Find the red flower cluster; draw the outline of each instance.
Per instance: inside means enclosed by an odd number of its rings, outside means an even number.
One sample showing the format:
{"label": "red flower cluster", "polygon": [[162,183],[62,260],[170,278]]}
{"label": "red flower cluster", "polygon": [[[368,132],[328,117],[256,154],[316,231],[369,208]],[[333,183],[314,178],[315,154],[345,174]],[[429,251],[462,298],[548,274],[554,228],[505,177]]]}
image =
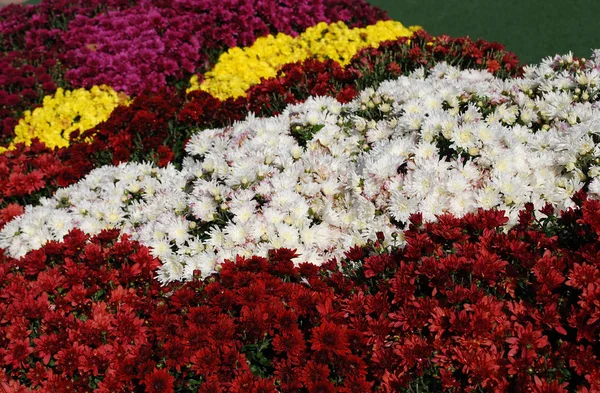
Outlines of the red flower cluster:
{"label": "red flower cluster", "polygon": [[[499,211],[482,211],[457,219],[450,215],[439,217],[439,223],[423,224],[419,214],[411,216],[411,229],[405,233],[408,245],[396,254],[366,255],[360,250],[350,250],[341,272],[334,271],[331,276],[339,296],[348,298],[342,309],[349,317],[346,322],[350,328],[362,326],[373,350],[369,367],[383,382],[381,386],[385,392],[414,391],[418,388],[425,391],[562,392],[600,392],[600,362],[595,354],[600,335],[598,288],[600,282],[599,201],[589,199],[581,192],[574,197],[579,207],[556,217],[550,205],[541,210],[548,217],[537,221],[532,205],[528,203],[521,213],[519,225],[504,234],[500,228],[508,219]],[[358,263],[363,269],[351,268]]]}
{"label": "red flower cluster", "polygon": [[70,185],[93,169],[92,163],[87,160],[87,153],[84,145],[76,146],[69,149],[60,149],[50,150],[44,143],[35,142],[30,146],[26,146],[22,143],[16,145],[15,149],[0,154],[0,229],[12,218],[23,213],[23,206],[33,199],[38,199],[43,196],[49,196],[52,191],[59,187],[64,187]]}
{"label": "red flower cluster", "polygon": [[600,392],[600,361],[597,356],[600,333],[600,217],[600,202],[577,195],[578,207],[555,217],[550,206],[543,210],[548,217],[538,221],[530,205],[521,213],[519,225],[505,234],[500,227],[507,221],[502,212],[483,211],[458,219],[446,214],[436,224],[422,224],[419,214],[411,216],[411,228],[405,234],[408,245],[402,250],[387,253],[378,242],[348,250],[342,262],[331,261],[321,267],[305,263],[294,267],[292,250],[282,249],[271,251],[268,258],[255,257],[226,262],[219,273],[203,280],[161,287],[152,276],[159,263],[145,248],[112,230],[91,238],[75,229],[60,243],[52,243],[17,260],[1,256],[0,260],[0,385],[12,392],[29,392],[30,387],[42,392],[138,392],[171,393],[177,391],[212,392],[399,392],[403,391]]}
{"label": "red flower cluster", "polygon": [[[98,387],[97,391],[125,391],[130,382],[118,379],[123,371],[134,366],[132,362],[149,346],[148,329],[140,315],[148,315],[154,306],[152,299],[158,297],[159,289],[152,276],[159,262],[150,255],[148,250],[124,238],[117,242],[118,231],[105,232],[92,239],[78,231],[73,231],[60,243],[48,244],[43,250],[31,252],[19,261],[3,258],[0,267],[1,292],[2,304],[0,308],[1,322],[0,378],[11,387],[10,392],[28,391],[15,379],[27,380],[26,386],[33,388],[41,387],[44,392],[86,391]],[[6,381],[6,375],[10,376],[11,381]]]}
{"label": "red flower cluster", "polygon": [[[0,296],[3,300],[0,310],[0,381],[17,393],[40,387],[43,392],[61,391],[130,392],[144,385],[147,392],[174,392],[174,388],[205,392],[275,392],[275,379],[281,391],[294,391],[308,385],[311,391],[365,392],[374,384],[367,382],[366,363],[350,349],[356,334],[337,322],[342,322],[344,314],[331,312],[337,301],[335,295],[318,276],[318,268],[307,263],[296,269],[290,259],[296,255],[288,250],[273,251],[268,260],[264,258],[239,259],[224,266],[220,274],[205,280],[161,288],[152,275],[159,262],[151,257],[149,251],[124,237],[117,241],[117,231],[104,232],[92,239],[75,229],[60,243],[51,243],[19,260],[2,257],[0,267]],[[344,384],[348,389],[333,388]]]}
{"label": "red flower cluster", "polygon": [[72,139],[73,144],[87,145],[86,140],[93,139],[85,149],[90,153],[95,167],[107,164],[117,165],[122,162],[147,160],[156,162],[159,166],[166,166],[173,158],[172,148],[183,154],[184,143],[187,139],[190,132],[185,124],[175,124],[175,117],[183,104],[184,92],[174,93],[162,88],[159,92],[148,92],[137,96],[128,107],[122,106],[115,109],[108,120]]}
{"label": "red flower cluster", "polygon": [[[480,39],[473,41],[468,37],[453,38],[446,35],[437,36],[433,37],[423,30],[419,30],[410,37],[403,37],[398,40],[383,43],[377,48],[365,48],[354,57],[349,67],[359,74],[362,83],[357,83],[360,89],[371,86],[373,79],[377,81],[394,78],[401,74],[405,74],[421,66],[431,67],[440,62],[445,61],[449,64],[464,69],[485,69],[498,78],[516,77],[522,74],[522,69],[515,54],[506,50],[504,45]],[[373,59],[368,62],[364,59]]]}

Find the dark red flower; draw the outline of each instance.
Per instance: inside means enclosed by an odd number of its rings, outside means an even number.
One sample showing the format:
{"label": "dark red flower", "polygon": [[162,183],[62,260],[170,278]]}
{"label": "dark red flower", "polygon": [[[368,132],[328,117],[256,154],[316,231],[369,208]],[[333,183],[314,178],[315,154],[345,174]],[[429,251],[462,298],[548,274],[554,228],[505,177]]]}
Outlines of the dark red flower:
{"label": "dark red flower", "polygon": [[575,263],[571,272],[568,277],[568,280],[564,283],[577,289],[581,289],[585,288],[589,284],[597,282],[600,278],[600,273],[596,267],[585,263],[581,264]]}
{"label": "dark red flower", "polygon": [[31,369],[27,374],[27,378],[31,381],[31,387],[35,387],[41,385],[46,378],[48,373],[48,371],[41,362],[37,362]]}
{"label": "dark red flower", "polygon": [[582,222],[584,222],[592,227],[597,235],[600,236],[600,201],[596,200],[587,200],[583,205],[582,211],[583,213],[583,218]]}
{"label": "dark red flower", "polygon": [[395,266],[392,255],[388,254],[384,254],[380,255],[377,255],[365,258],[363,263],[364,265],[364,273],[366,278],[371,278],[384,273],[388,269],[392,270]]}
{"label": "dark red flower", "polygon": [[312,337],[310,341],[312,345],[312,350],[317,351],[323,351],[330,355],[345,356],[351,353],[348,343],[347,332],[347,327],[343,325],[339,325],[335,323],[327,321],[324,321],[317,327],[312,330]]}
{"label": "dark red flower", "polygon": [[350,374],[344,381],[344,389],[340,392],[347,393],[361,393],[373,391],[372,390],[374,382],[368,382],[365,377],[354,374]]}
{"label": "dark red flower", "polygon": [[5,364],[9,365],[17,369],[25,367],[29,355],[36,350],[30,345],[29,338],[11,340],[6,349],[6,353],[3,358]]}
{"label": "dark red flower", "polygon": [[146,388],[146,393],[174,393],[174,384],[175,378],[167,371],[163,369],[156,369],[148,375],[146,375],[143,382]]}
{"label": "dark red flower", "polygon": [[221,359],[218,351],[216,347],[209,346],[205,346],[194,353],[191,357],[190,361],[192,365],[192,369],[196,372],[201,375],[211,375],[219,370]]}
{"label": "dark red flower", "polygon": [[57,369],[62,371],[62,376],[66,376],[71,377],[76,373],[79,367],[81,362],[87,354],[85,352],[85,346],[78,343],[79,342],[75,342],[71,345],[68,345],[64,348],[58,351],[54,356],[56,360],[57,365]]}
{"label": "dark red flower", "polygon": [[529,359],[537,357],[537,350],[545,347],[549,345],[548,339],[540,330],[535,330],[532,324],[528,323],[524,326],[518,323],[515,323],[515,330],[516,336],[506,339],[506,342],[510,344],[510,350],[508,354],[511,357],[517,355],[525,359]]}
{"label": "dark red flower", "polygon": [[323,380],[308,384],[307,388],[309,393],[335,393],[336,389],[332,382],[328,380]]}
{"label": "dark red flower", "polygon": [[274,360],[274,377],[279,381],[279,385],[282,391],[294,391],[298,389],[302,388],[303,385],[298,375],[299,367],[288,359],[282,360]]}
{"label": "dark red flower", "polygon": [[566,393],[569,391],[566,389],[569,384],[567,381],[562,383],[558,380],[550,381],[534,376],[534,383],[532,387],[532,393]]}
{"label": "dark red flower", "polygon": [[163,145],[159,147],[157,152],[158,154],[158,160],[157,165],[160,167],[166,167],[173,160],[174,156],[174,154],[172,150],[168,147]]}
{"label": "dark red flower", "polygon": [[301,332],[296,327],[296,329],[288,331],[282,334],[274,336],[272,344],[274,351],[279,354],[286,355],[291,363],[297,364],[299,363],[306,350],[306,342]]}
{"label": "dark red flower", "polygon": [[310,360],[306,362],[306,363],[301,373],[298,377],[307,387],[313,384],[320,382],[328,381],[331,371],[328,366],[324,364],[317,363],[314,361]]}
{"label": "dark red flower", "polygon": [[223,390],[217,376],[216,375],[212,375],[207,378],[201,383],[197,393],[223,393]]}

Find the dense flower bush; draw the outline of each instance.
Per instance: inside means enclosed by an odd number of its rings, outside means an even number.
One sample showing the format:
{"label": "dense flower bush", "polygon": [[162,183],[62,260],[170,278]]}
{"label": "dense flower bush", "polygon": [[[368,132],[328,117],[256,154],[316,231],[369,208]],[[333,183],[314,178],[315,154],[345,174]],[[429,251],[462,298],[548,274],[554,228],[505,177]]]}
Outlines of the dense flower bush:
{"label": "dense flower bush", "polygon": [[[98,168],[76,184],[60,191],[7,224],[0,232],[0,246],[17,258],[51,240],[57,241],[75,226],[92,235],[104,229],[119,228],[153,250],[153,255],[161,258],[160,281],[190,279],[194,270],[209,272],[216,268],[215,260],[252,255],[265,256],[270,248],[291,247],[316,264],[339,255],[346,248],[375,239],[376,233],[384,232],[389,246],[403,246],[403,231],[411,214],[419,212],[430,222],[438,215],[448,212],[460,217],[479,208],[505,210],[510,218],[508,225],[513,226],[524,203],[531,203],[540,208],[549,202],[561,209],[571,206],[570,198],[577,190],[586,189],[596,197],[600,194],[599,152],[594,125],[598,120],[597,84],[596,57],[565,72],[550,72],[552,64],[565,60],[551,60],[537,67],[527,67],[523,79],[496,79],[486,71],[462,70],[440,63],[426,77],[423,69],[360,93],[359,97],[344,106],[333,98],[314,97],[302,104],[290,106],[280,115],[272,118],[249,118],[230,127],[205,130],[193,135],[186,146],[187,155],[180,170],[170,165],[163,169],[133,163]],[[588,100],[579,100],[570,95],[581,78],[589,79]]]}
{"label": "dense flower bush", "polygon": [[[365,50],[356,55],[349,66],[344,69],[337,63],[330,60],[309,60],[284,66],[275,78],[267,79],[250,89],[246,96],[222,101],[204,92],[192,92],[187,96],[167,90],[153,93],[145,93],[135,97],[130,105],[116,108],[108,120],[72,139],[68,148],[60,148],[53,151],[45,149],[45,154],[55,165],[47,165],[47,161],[33,159],[32,148],[22,146],[7,156],[0,155],[0,161],[4,163],[6,176],[0,178],[0,193],[4,200],[0,205],[3,209],[9,204],[36,204],[41,194],[36,189],[16,184],[34,173],[44,173],[39,187],[50,192],[73,183],[88,173],[91,168],[131,161],[151,161],[163,166],[172,161],[177,165],[181,164],[185,143],[193,130],[227,126],[245,118],[251,112],[259,116],[270,116],[281,113],[287,105],[303,102],[311,96],[333,96],[343,103],[347,103],[357,96],[361,86],[376,86],[385,80],[407,74],[421,66],[429,68],[442,61],[462,67],[488,69],[487,62],[496,61],[503,65],[499,70],[490,70],[499,77],[518,74],[519,70],[512,59],[515,57],[501,47],[483,41],[473,42],[462,38],[432,37],[420,29],[410,41],[404,38],[382,44],[379,49]],[[417,55],[410,57],[409,52],[416,47],[422,48]],[[426,45],[430,41],[440,41],[435,47]],[[15,186],[21,191],[15,194]],[[34,149],[44,149],[38,145]]]}
{"label": "dense flower bush", "polygon": [[368,87],[375,88],[383,81],[406,75],[420,67],[424,67],[426,71],[442,61],[463,69],[486,69],[495,76],[503,79],[521,75],[521,68],[514,54],[506,51],[502,45],[480,40],[474,42],[467,38],[451,38],[447,36],[433,37],[421,28],[411,36],[383,42],[377,47],[364,48],[352,58],[347,66],[343,68],[337,61],[312,59],[283,66],[274,78],[264,78],[260,84],[248,89],[245,97],[239,97],[235,99],[219,100],[210,95],[194,92],[190,94],[191,99],[179,115],[180,119],[190,121],[199,126],[221,127],[230,124],[234,120],[243,120],[249,111],[259,116],[268,116],[280,114],[288,104],[295,104],[303,102],[311,96],[332,96],[342,103],[348,103],[357,96],[359,91]]}
{"label": "dense flower bush", "polygon": [[[382,41],[411,35],[412,31],[395,21],[381,21],[376,24],[361,28],[350,29],[342,22],[328,24],[323,21],[314,27],[309,28],[296,38],[280,33],[275,38],[271,35],[260,37],[249,49],[232,48],[219,58],[213,69],[206,74],[206,79],[201,86],[197,85],[197,74],[192,79],[192,86],[187,91],[201,89],[209,92],[219,98],[243,95],[250,85],[260,82],[261,78],[276,75],[277,69],[289,62],[309,58],[322,58],[327,57],[342,63],[350,59],[360,48],[375,45]],[[44,96],[41,109],[26,110],[14,130],[15,135],[8,148],[12,149],[16,143],[31,144],[32,139],[37,138],[51,148],[69,146],[71,134],[75,131],[84,132],[106,119],[117,105],[128,105],[129,97],[121,91],[116,91],[111,87],[104,85],[99,86],[95,85],[88,90],[83,88],[65,91],[59,87],[53,96]],[[143,78],[152,81],[152,89],[144,88],[145,91],[154,93],[159,89],[170,91],[155,78]],[[245,63],[245,73],[236,72],[241,63]],[[136,75],[120,70],[119,75]],[[113,78],[112,85],[121,83]],[[6,149],[0,145],[0,152]],[[248,52],[245,56],[238,54]],[[145,59],[145,65],[150,60]],[[163,76],[169,73],[161,72]]]}
{"label": "dense flower bush", "polygon": [[600,390],[599,361],[594,354],[600,332],[598,294],[600,242],[600,203],[577,194],[575,207],[557,216],[548,204],[541,220],[530,204],[520,212],[518,224],[505,234],[501,228],[508,218],[500,212],[483,210],[460,219],[444,214],[437,223],[423,223],[420,214],[412,216],[405,249],[388,253],[379,240],[348,250],[344,257],[319,268],[309,263],[294,265],[295,251],[287,249],[272,250],[266,258],[253,256],[226,262],[219,273],[202,280],[198,275],[190,282],[162,287],[152,278],[159,263],[146,248],[113,230],[90,238],[77,229],[70,232],[62,242],[52,242],[18,260],[2,257],[0,267],[0,331],[0,383],[11,392],[27,392],[36,387],[42,391],[105,392],[157,392],[399,392],[403,391],[592,392]]}

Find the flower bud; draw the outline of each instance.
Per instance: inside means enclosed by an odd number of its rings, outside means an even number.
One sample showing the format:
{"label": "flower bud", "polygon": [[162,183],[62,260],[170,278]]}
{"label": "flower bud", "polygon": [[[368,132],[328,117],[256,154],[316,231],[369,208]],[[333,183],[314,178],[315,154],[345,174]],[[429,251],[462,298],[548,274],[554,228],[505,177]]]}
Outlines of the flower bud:
{"label": "flower bud", "polygon": [[302,148],[299,146],[293,146],[291,150],[292,157],[296,160],[298,160],[302,155]]}

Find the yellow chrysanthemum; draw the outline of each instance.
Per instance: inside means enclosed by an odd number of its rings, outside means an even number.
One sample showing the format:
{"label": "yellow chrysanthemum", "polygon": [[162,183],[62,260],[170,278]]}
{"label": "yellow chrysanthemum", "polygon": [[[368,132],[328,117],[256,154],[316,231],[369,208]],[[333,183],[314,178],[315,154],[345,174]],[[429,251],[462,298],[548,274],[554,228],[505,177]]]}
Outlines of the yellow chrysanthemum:
{"label": "yellow chrysanthemum", "polygon": [[[15,137],[8,149],[12,149],[16,143],[23,143],[30,145],[33,138],[38,138],[50,148],[59,147],[65,147],[69,145],[69,136],[74,131],[82,132],[92,128],[101,122],[106,120],[118,105],[129,105],[129,98],[122,93],[118,93],[108,86],[95,86],[88,90],[83,88],[70,91],[59,88],[54,95],[44,97],[42,106],[30,111],[25,111],[24,115],[15,128]],[[0,146],[0,153],[7,149]]]}
{"label": "yellow chrysanthemum", "polygon": [[221,99],[245,95],[246,91],[253,85],[260,83],[261,78],[268,78],[276,76],[278,70],[286,64],[310,58],[327,59],[335,60],[344,66],[348,64],[353,56],[361,49],[367,47],[377,47],[380,42],[411,36],[420,26],[405,27],[398,21],[381,21],[363,28],[350,29],[342,21],[330,24],[322,22],[308,29],[296,38],[280,33],[275,36],[270,35],[265,37],[258,38],[252,46],[243,48],[236,47],[221,55],[215,67],[205,75],[205,80],[200,84],[196,75],[191,78],[191,86],[187,91],[203,90]]}

